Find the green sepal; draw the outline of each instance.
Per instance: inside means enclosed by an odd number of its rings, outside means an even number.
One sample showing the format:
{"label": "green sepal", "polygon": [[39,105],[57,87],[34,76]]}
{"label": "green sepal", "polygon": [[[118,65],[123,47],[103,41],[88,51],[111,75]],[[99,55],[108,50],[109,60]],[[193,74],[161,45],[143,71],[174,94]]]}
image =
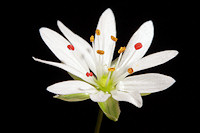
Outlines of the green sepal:
{"label": "green sepal", "polygon": [[142,93],[139,95],[144,96],[146,96],[152,94],[150,93]]}
{"label": "green sepal", "polygon": [[111,97],[106,100],[108,101],[102,102],[98,102],[98,104],[101,109],[107,117],[111,120],[116,121],[114,122],[118,121],[119,116],[121,111],[120,112],[119,102],[115,100]]}
{"label": "green sepal", "polygon": [[90,98],[90,96],[84,93],[79,93],[77,94],[62,95],[57,95],[53,97],[56,98],[66,101],[71,102],[75,102],[82,101],[86,100]]}

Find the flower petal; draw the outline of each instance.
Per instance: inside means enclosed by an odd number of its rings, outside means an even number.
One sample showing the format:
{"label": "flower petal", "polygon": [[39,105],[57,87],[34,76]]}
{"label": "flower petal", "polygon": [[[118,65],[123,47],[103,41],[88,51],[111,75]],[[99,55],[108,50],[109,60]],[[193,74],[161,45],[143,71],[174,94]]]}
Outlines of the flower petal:
{"label": "flower petal", "polygon": [[91,85],[87,83],[82,81],[72,80],[70,81],[65,81],[54,84],[48,87],[47,90],[50,92],[61,95],[66,95],[71,94],[84,93],[88,94],[89,92],[89,94],[93,93],[97,93],[97,90]]}
{"label": "flower petal", "polygon": [[[116,27],[115,18],[113,13],[111,9],[108,9],[104,11],[100,17],[97,27],[98,30],[100,30],[100,35],[95,35],[95,51],[99,50],[103,50],[104,51],[104,55],[102,55],[96,54],[97,60],[100,61],[101,64],[104,63],[103,65],[107,66],[108,67],[110,66],[113,56],[113,54],[115,46],[115,41],[112,40],[111,37],[112,36],[116,37]],[[99,59],[99,57],[101,57],[103,58],[102,61],[103,59],[102,63]]]}
{"label": "flower petal", "polygon": [[[153,38],[154,33],[154,29],[152,21],[148,21],[146,22],[140,26],[140,27],[134,34],[131,38],[122,57],[119,67],[120,66],[122,67],[129,62],[131,62],[136,61],[144,56],[150,46],[151,43]],[[142,47],[140,49],[136,50],[135,46],[137,43],[142,44]]]}
{"label": "flower petal", "polygon": [[130,67],[132,67],[134,71],[134,72],[142,70],[153,67],[159,65],[160,65],[174,58],[178,53],[178,51],[174,50],[165,50],[167,51],[163,51],[159,52],[146,56],[143,58],[139,60],[134,63],[130,63]]}
{"label": "flower petal", "polygon": [[75,67],[68,64],[53,62],[44,60],[38,59],[34,57],[33,58],[34,60],[39,62],[54,66],[62,69],[78,77],[79,77],[84,80],[92,84],[96,85],[96,84],[93,79],[92,77],[86,77],[85,73],[87,72],[81,69],[82,68],[76,69]]}
{"label": "flower petal", "polygon": [[65,26],[62,22],[58,20],[57,23],[58,26],[61,31],[68,40],[75,45],[82,47],[83,45],[84,49],[89,49],[86,51],[90,53],[91,51],[92,53],[92,48],[89,43],[79,36],[71,31],[70,29]]}
{"label": "flower petal", "polygon": [[129,92],[133,92],[138,91],[140,93],[152,93],[161,91],[166,89],[172,85],[176,81],[173,78],[168,76],[156,73],[147,73],[149,74],[145,74],[133,76],[128,77],[118,83],[116,89],[122,91]]}
{"label": "flower petal", "polygon": [[87,71],[89,71],[89,69],[86,63],[81,59],[81,54],[76,50],[76,46],[75,49],[73,51],[69,49],[68,48],[69,45],[71,45],[67,40],[56,32],[50,29],[44,27],[40,29],[40,34],[43,40],[50,49],[58,58],[58,59],[66,64],[68,64],[72,65],[77,68],[82,68]]}
{"label": "flower petal", "polygon": [[130,92],[124,92],[116,90],[112,91],[111,92],[112,96],[115,100],[119,101],[123,101],[128,102],[134,105],[139,108],[141,108],[143,103],[142,100],[142,98],[139,92],[138,91]]}
{"label": "flower petal", "polygon": [[90,94],[90,99],[95,102],[104,102],[112,95],[102,92],[104,91],[99,91],[96,93]]}
{"label": "flower petal", "polygon": [[82,56],[83,57],[82,60],[84,60],[92,71],[96,74],[96,68],[95,63],[93,57],[94,54],[92,48],[88,42],[87,42],[79,36],[71,31],[71,30],[66,27],[62,22],[58,21],[57,20],[57,24],[59,28],[64,35],[70,42],[71,43],[72,43]]}

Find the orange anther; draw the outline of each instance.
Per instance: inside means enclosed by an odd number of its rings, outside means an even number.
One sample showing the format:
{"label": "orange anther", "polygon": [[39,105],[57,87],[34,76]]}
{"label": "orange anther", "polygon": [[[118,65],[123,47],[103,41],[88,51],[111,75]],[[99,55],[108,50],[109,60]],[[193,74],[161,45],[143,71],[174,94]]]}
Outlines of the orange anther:
{"label": "orange anther", "polygon": [[111,39],[116,42],[117,42],[118,38],[114,37],[115,36],[111,36]]}
{"label": "orange anther", "polygon": [[128,73],[132,74],[134,72],[132,68],[129,68],[128,71]]}
{"label": "orange anther", "polygon": [[102,50],[97,50],[97,53],[101,55],[105,54],[104,53],[104,51]]}
{"label": "orange anther", "polygon": [[108,67],[108,71],[115,71],[115,68],[113,67],[109,68]]}
{"label": "orange anther", "polygon": [[98,29],[96,29],[95,33],[98,35],[100,35],[100,30]]}
{"label": "orange anther", "polygon": [[91,35],[90,40],[90,42],[94,42],[94,37],[95,36]]}
{"label": "orange anther", "polygon": [[120,47],[120,49],[118,51],[119,54],[123,53],[125,51],[126,47]]}

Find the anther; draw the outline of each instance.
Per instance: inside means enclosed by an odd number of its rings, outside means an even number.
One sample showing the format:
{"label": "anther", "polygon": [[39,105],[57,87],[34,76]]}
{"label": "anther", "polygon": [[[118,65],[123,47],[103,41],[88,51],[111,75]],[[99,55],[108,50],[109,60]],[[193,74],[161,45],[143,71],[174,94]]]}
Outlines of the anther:
{"label": "anther", "polygon": [[93,76],[93,73],[91,72],[90,71],[89,76]]}
{"label": "anther", "polygon": [[90,73],[87,72],[86,75],[88,78],[90,75]]}
{"label": "anther", "polygon": [[97,53],[101,55],[105,54],[104,53],[104,51],[102,50],[97,50]]}
{"label": "anther", "polygon": [[108,71],[112,71],[111,72],[115,71],[115,67],[110,67],[112,68],[108,68]]}
{"label": "anther", "polygon": [[98,29],[96,29],[95,33],[98,35],[100,35],[100,30]]}
{"label": "anther", "polygon": [[95,36],[91,35],[90,40],[90,42],[94,42],[94,37]]}
{"label": "anther", "polygon": [[134,72],[132,68],[129,68],[128,71],[129,74],[132,74]]}
{"label": "anther", "polygon": [[91,72],[89,73],[88,71],[86,74],[87,77],[92,76],[93,76],[93,73]]}
{"label": "anther", "polygon": [[114,37],[115,36],[111,36],[111,39],[116,42],[117,42],[118,38]]}
{"label": "anther", "polygon": [[140,49],[141,47],[142,49],[142,43],[136,43],[134,47],[135,47],[136,50]]}
{"label": "anther", "polygon": [[126,47],[120,47],[120,49],[118,51],[119,54],[123,53],[125,51]]}
{"label": "anther", "polygon": [[70,50],[74,50],[74,46],[71,44],[66,46],[68,47],[67,48]]}

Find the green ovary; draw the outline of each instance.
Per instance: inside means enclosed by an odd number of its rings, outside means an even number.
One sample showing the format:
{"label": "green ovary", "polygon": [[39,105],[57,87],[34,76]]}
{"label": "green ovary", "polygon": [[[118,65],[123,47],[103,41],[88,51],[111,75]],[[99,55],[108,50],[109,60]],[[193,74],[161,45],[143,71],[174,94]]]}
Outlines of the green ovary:
{"label": "green ovary", "polygon": [[102,91],[110,93],[110,91],[114,90],[115,88],[114,84],[113,83],[113,79],[109,79],[108,83],[106,84],[108,76],[109,75],[103,75],[103,76],[95,82],[98,84],[97,88],[98,90],[102,90]]}

